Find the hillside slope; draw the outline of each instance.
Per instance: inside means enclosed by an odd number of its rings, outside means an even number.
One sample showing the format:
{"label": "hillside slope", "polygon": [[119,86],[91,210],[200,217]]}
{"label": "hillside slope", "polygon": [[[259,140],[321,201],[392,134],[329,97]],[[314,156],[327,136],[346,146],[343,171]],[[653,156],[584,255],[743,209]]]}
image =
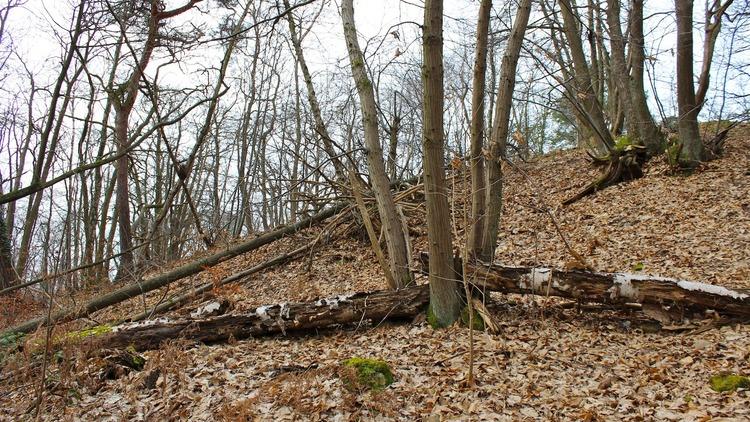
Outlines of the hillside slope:
{"label": "hillside slope", "polygon": [[[750,325],[730,325],[698,333],[665,331],[643,332],[641,313],[601,309],[581,313],[558,299],[498,295],[493,311],[502,331],[475,335],[477,387],[462,388],[468,360],[468,331],[458,326],[436,332],[420,321],[402,325],[380,324],[376,328],[358,327],[306,335],[245,340],[229,344],[197,347],[178,342],[146,354],[146,368],[109,381],[100,379],[101,359],[82,359],[80,350],[65,350],[65,356],[79,357],[71,364],[53,364],[42,414],[44,419],[227,420],[329,420],[442,418],[448,420],[704,420],[708,418],[750,418],[750,396],[747,391],[721,394],[709,389],[708,378],[722,371],[750,374]],[[750,289],[750,132],[738,130],[728,142],[726,155],[692,176],[669,176],[665,163],[649,163],[645,178],[607,189],[563,209],[558,204],[589,182],[595,173],[580,151],[560,152],[506,169],[506,201],[497,259],[506,264],[565,266],[572,260],[560,236],[599,270],[642,272]],[[307,257],[214,291],[213,296],[227,298],[237,312],[270,303],[308,300],[347,292],[380,289],[386,284],[360,230],[341,222],[329,240]],[[234,273],[296,247],[317,235],[322,228],[314,228],[234,259],[170,287],[94,314],[93,321],[115,320],[143,311],[147,306],[184,289]],[[353,356],[378,357],[392,364],[396,382],[382,393],[350,393],[337,376],[341,361]],[[2,406],[10,411],[0,418],[17,419],[28,409],[35,395],[38,374],[30,372],[0,386]],[[404,205],[416,250],[426,248],[423,207],[418,198]],[[466,178],[453,177],[455,221],[462,222]],[[197,302],[170,315],[186,315],[199,306]],[[550,208],[559,226],[559,232],[549,215],[540,210]]]}

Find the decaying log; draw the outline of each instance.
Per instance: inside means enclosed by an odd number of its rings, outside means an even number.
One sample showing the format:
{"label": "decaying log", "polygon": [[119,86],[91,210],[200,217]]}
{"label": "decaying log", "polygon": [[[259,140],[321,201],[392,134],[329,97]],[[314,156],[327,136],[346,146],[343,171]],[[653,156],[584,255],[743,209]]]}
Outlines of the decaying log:
{"label": "decaying log", "polygon": [[94,347],[120,348],[132,346],[139,351],[157,348],[166,339],[181,338],[208,344],[227,340],[231,338],[237,339],[297,331],[306,331],[329,327],[341,324],[356,324],[368,322],[378,323],[383,320],[388,319],[411,317],[424,310],[429,300],[429,289],[427,285],[420,285],[397,290],[385,290],[368,293],[359,293],[305,303],[286,303],[260,307],[251,312],[227,314],[209,318],[197,319],[192,318],[173,320],[163,318],[119,325],[113,328],[112,332],[89,338]]}
{"label": "decaying log", "polygon": [[272,242],[314,225],[333,216],[347,208],[348,204],[341,202],[305,219],[298,222],[261,235],[246,242],[236,245],[212,255],[201,258],[149,279],[132,283],[114,291],[89,301],[78,308],[72,309],[61,309],[52,313],[48,321],[47,316],[35,318],[10,328],[3,331],[0,336],[8,335],[12,333],[28,333],[49,322],[67,321],[79,318],[150,291],[163,287],[173,282],[198,273],[236,256],[252,251]]}
{"label": "decaying log", "polygon": [[[621,305],[635,303],[682,309],[714,310],[720,313],[745,317],[750,317],[750,293],[704,283],[637,274],[617,273],[605,273],[577,270],[562,270],[547,268],[515,267],[492,265],[476,262],[466,264],[466,277],[479,288],[506,293],[529,294],[564,297],[581,301]],[[421,257],[423,268],[429,259],[425,253]]]}
{"label": "decaying log", "polygon": [[[132,346],[137,350],[157,349],[164,340],[182,338],[202,343],[213,343],[222,341],[297,331],[307,331],[341,325],[369,322],[377,323],[385,319],[412,317],[423,311],[429,302],[429,288],[426,284],[397,290],[387,290],[343,296],[306,303],[284,303],[260,307],[248,313],[235,313],[206,318],[191,318],[171,320],[165,318],[124,324],[114,327],[112,332],[89,338],[94,347],[120,348]],[[642,275],[526,267],[492,266],[479,262],[465,264],[466,278],[479,288],[497,292],[556,296],[587,302],[602,303],[625,307],[637,303],[647,307],[668,307],[670,311],[712,309],[721,313],[746,318],[750,317],[750,293],[702,283]],[[428,256],[422,253],[421,260],[424,266],[428,261]]]}

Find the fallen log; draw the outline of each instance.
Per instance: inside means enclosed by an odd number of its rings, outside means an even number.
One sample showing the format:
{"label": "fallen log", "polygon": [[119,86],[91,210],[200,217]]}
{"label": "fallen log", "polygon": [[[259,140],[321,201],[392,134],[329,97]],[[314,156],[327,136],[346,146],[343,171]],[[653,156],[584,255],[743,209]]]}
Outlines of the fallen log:
{"label": "fallen log", "polygon": [[[638,274],[618,273],[606,273],[578,270],[562,270],[549,268],[517,267],[491,265],[479,262],[467,263],[465,277],[479,288],[498,292],[562,297],[582,301],[621,305],[632,303],[702,310],[711,309],[720,313],[745,317],[750,317],[750,293],[704,283]],[[420,258],[423,268],[427,268],[428,256],[423,253]]]}
{"label": "fallen log", "polygon": [[[87,340],[95,347],[121,348],[132,346],[137,350],[157,349],[164,340],[180,338],[208,344],[222,341],[298,331],[307,331],[341,325],[381,321],[387,319],[412,317],[423,311],[429,301],[429,285],[420,285],[397,290],[387,290],[343,296],[306,303],[285,303],[259,307],[251,312],[228,314],[206,318],[189,318],[173,320],[163,318],[119,325],[112,328],[111,332],[94,336]],[[500,266],[473,262],[465,265],[467,279],[480,289],[508,293],[554,296],[625,307],[638,303],[644,306],[671,307],[670,311],[682,309],[711,309],[743,318],[750,318],[750,293],[702,283],[642,275],[542,268]],[[421,262],[425,266],[430,258],[422,253]]]}
{"label": "fallen log", "polygon": [[94,348],[104,347],[113,348],[133,347],[139,351],[158,348],[163,341],[176,338],[182,338],[207,344],[223,341],[233,338],[238,339],[298,331],[308,331],[343,324],[359,324],[369,322],[378,323],[382,320],[409,317],[413,316],[424,310],[429,300],[429,285],[420,285],[397,290],[386,290],[342,296],[305,303],[285,303],[260,307],[251,312],[227,314],[209,318],[190,318],[175,320],[159,319],[123,324],[112,328],[111,332],[90,337],[87,341]]}
{"label": "fallen log", "polygon": [[173,282],[198,273],[234,257],[248,252],[309,227],[333,216],[346,208],[349,204],[342,202],[301,221],[261,235],[246,242],[236,245],[212,255],[201,258],[149,279],[130,284],[107,294],[95,298],[74,309],[64,308],[51,313],[50,317],[44,316],[32,319],[4,330],[0,336],[4,336],[14,333],[29,333],[44,325],[49,323],[73,320],[145,293],[165,286]]}

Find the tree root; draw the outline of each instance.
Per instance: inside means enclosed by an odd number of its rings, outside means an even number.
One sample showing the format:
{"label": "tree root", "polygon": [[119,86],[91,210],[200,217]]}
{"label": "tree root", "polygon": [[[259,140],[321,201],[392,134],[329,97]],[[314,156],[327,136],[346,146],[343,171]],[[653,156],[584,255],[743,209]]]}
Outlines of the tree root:
{"label": "tree root", "polygon": [[615,149],[606,157],[592,157],[595,164],[606,166],[604,172],[593,182],[588,185],[576,195],[563,201],[563,205],[567,206],[585,197],[593,194],[607,187],[615,185],[619,183],[637,179],[643,176],[642,166],[646,158],[645,146],[631,145],[621,151]]}

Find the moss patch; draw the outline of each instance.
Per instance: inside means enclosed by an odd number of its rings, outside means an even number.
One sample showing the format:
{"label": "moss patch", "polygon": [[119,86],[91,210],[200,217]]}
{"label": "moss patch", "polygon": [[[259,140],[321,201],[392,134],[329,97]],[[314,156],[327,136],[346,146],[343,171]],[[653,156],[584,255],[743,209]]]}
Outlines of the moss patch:
{"label": "moss patch", "polygon": [[432,328],[435,329],[443,328],[437,319],[437,318],[434,313],[432,307],[431,303],[427,309],[426,313],[427,313],[426,317],[427,321]]}
{"label": "moss patch", "polygon": [[739,388],[750,388],[750,378],[735,374],[721,374],[710,377],[710,382],[711,388],[715,391],[720,392],[733,391]]}
{"label": "moss patch", "polygon": [[615,141],[615,150],[622,152],[626,151],[630,149],[630,147],[634,145],[633,141],[629,135],[625,134],[626,135],[619,136]]}
{"label": "moss patch", "polygon": [[[478,331],[485,331],[485,325],[483,320],[480,314],[473,308],[473,316],[471,319],[471,329]],[[463,308],[461,313],[460,320],[463,326],[468,327],[470,322],[469,313],[469,307],[467,306]]]}
{"label": "moss patch", "polygon": [[393,375],[388,364],[382,360],[354,357],[343,362],[344,366],[353,370],[355,376],[351,377],[345,377],[344,382],[348,387],[357,389],[362,388],[377,390],[382,390],[393,382]]}
{"label": "moss patch", "polygon": [[19,348],[20,343],[26,335],[22,333],[11,332],[0,337],[0,363],[5,362],[6,358]]}
{"label": "moss patch", "polygon": [[65,342],[71,342],[75,343],[87,338],[92,337],[98,336],[112,332],[112,325],[102,324],[104,325],[97,325],[97,326],[78,331],[72,331],[66,334],[60,339],[56,339],[55,343]]}
{"label": "moss patch", "polygon": [[0,348],[13,348],[17,346],[19,342],[25,335],[22,333],[11,332],[0,337]]}
{"label": "moss patch", "polygon": [[112,326],[104,324],[96,326],[83,330],[70,332],[65,335],[65,339],[71,341],[78,341],[82,340],[86,338],[100,335],[108,333],[112,331]]}

